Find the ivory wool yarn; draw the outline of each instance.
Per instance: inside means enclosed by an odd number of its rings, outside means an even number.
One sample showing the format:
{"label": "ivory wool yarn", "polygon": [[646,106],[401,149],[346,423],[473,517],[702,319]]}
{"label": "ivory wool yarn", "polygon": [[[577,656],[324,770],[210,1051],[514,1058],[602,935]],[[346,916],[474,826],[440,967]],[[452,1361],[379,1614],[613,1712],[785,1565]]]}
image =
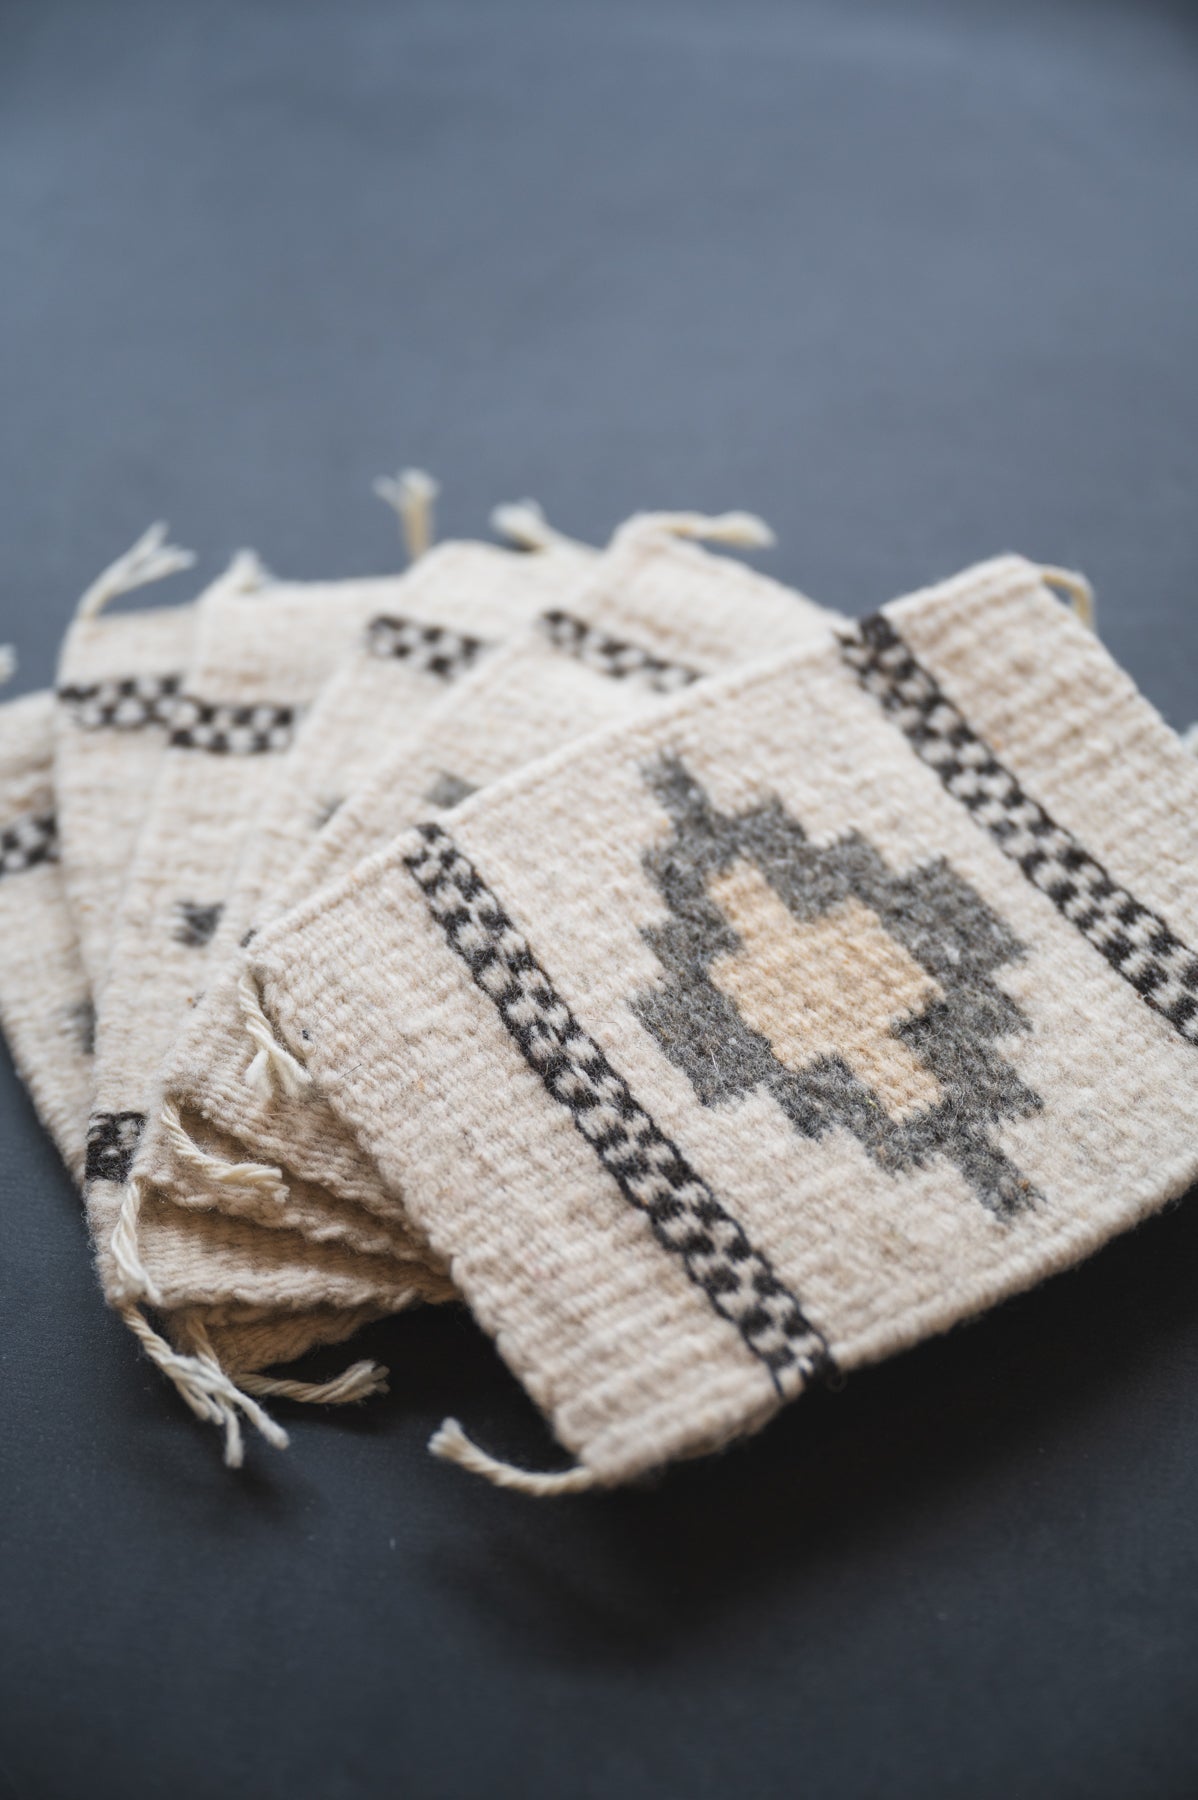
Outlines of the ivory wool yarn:
{"label": "ivory wool yarn", "polygon": [[55,697],[42,691],[0,705],[0,1021],[15,1064],[42,1121],[76,1181],[82,1184],[87,1117],[92,1091],[92,1002],[59,859],[53,783]]}
{"label": "ivory wool yarn", "polygon": [[78,931],[83,963],[94,993],[102,991],[112,935],[137,834],[148,806],[191,646],[195,615],[190,607],[178,606],[123,613],[101,611],[116,597],[191,565],[192,555],[166,543],[166,525],[157,525],[100,575],[83,596],[62,644],[58,668],[54,771],[61,868]]}
{"label": "ivory wool yarn", "polygon": [[[463,796],[591,729],[647,711],[712,669],[759,650],[804,641],[826,630],[832,616],[791,590],[684,539],[695,535],[760,542],[765,530],[758,521],[669,514],[636,518],[618,532],[609,551],[574,582],[574,593],[459,685],[419,729],[403,739],[366,785],[346,802],[261,919],[363,858],[433,808],[455,805]],[[216,1204],[321,1236],[347,1216],[321,1202],[329,1193],[389,1217],[396,1213],[375,1166],[286,1058],[278,1081],[267,1085],[246,1078],[257,1050],[245,1031],[237,983],[230,973],[218,987],[224,1017],[209,1007],[205,1034],[187,1033],[176,1043],[166,1080],[168,1099],[209,1149],[208,1131],[233,1133],[243,1150],[269,1158],[281,1182],[285,1168],[321,1186],[317,1192],[294,1180],[284,1206],[269,1191],[230,1184],[209,1189]],[[185,1145],[174,1166],[152,1165],[152,1179],[181,1196],[194,1181]]]}
{"label": "ivory wool yarn", "polygon": [[508,1485],[543,1494],[623,1481],[756,1428],[815,1378],[889,1355],[1071,1264],[1187,1188],[1198,1172],[1198,769],[1179,741],[1028,562],[1013,557],[982,565],[784,657],[696,685],[657,714],[562,751],[410,833],[256,939],[250,960],[282,1040],[358,1135],[578,1464],[541,1477],[493,1462],[449,1425],[434,1447]]}

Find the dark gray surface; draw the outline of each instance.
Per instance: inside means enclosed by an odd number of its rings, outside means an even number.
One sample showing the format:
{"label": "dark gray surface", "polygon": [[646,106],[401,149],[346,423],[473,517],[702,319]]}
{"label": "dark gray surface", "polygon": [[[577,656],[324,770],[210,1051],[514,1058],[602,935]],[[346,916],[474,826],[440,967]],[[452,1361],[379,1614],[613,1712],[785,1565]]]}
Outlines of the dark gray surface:
{"label": "dark gray surface", "polygon": [[[754,506],[780,530],[770,568],[851,611],[1006,546],[1091,572],[1107,641],[1174,723],[1197,714],[1198,27],[1190,10],[1152,5],[539,3],[5,4],[0,19],[0,510],[5,548],[0,629],[23,653],[22,686],[46,681],[75,593],[154,516],[165,515],[212,573],[239,542],[295,577],[387,567],[394,530],[367,490],[377,471],[415,460],[443,474],[447,530],[479,531],[491,502],[533,491],[562,526],[595,537],[640,505]],[[4,1063],[0,1347],[2,1790],[20,1797],[549,1796],[1188,1797],[1198,1791],[1194,1650],[1198,1621],[1198,1212],[1180,1207],[1070,1275],[971,1328],[797,1405],[754,1444],[641,1492],[547,1506],[502,1496],[425,1457],[427,1433],[451,1409],[488,1445],[534,1461],[549,1451],[527,1404],[468,1321],[448,1313],[375,1329],[368,1346],[394,1366],[393,1398],[354,1419],[295,1416],[289,1456],[257,1446],[236,1478],[99,1305],[73,1196]]]}

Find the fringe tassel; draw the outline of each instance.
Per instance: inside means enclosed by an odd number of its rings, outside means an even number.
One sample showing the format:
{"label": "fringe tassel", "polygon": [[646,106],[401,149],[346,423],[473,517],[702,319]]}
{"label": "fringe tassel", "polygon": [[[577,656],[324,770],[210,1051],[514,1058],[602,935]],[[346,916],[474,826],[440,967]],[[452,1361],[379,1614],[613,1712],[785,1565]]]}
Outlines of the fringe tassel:
{"label": "fringe tassel", "polygon": [[775,535],[769,526],[757,515],[739,511],[733,511],[719,515],[705,515],[693,512],[662,513],[650,515],[661,529],[682,537],[715,542],[743,548],[770,548],[776,543]]}
{"label": "fringe tassel", "polygon": [[579,547],[579,541],[557,530],[549,524],[539,503],[532,499],[525,499],[520,501],[498,505],[491,511],[490,524],[495,533],[522,549],[530,551],[544,551],[563,546]]}
{"label": "fringe tassel", "polygon": [[431,475],[419,469],[409,468],[400,471],[395,477],[383,476],[376,479],[372,487],[376,495],[395,510],[399,518],[403,540],[409,560],[414,562],[428,551],[434,540],[434,504],[441,487]]}
{"label": "fringe tassel", "polygon": [[286,1201],[288,1190],[280,1168],[255,1162],[232,1162],[203,1150],[186,1130],[176,1107],[169,1101],[163,1104],[160,1117],[175,1155],[182,1163],[200,1173],[213,1184],[268,1191],[281,1204]]}
{"label": "fringe tassel", "polygon": [[311,1075],[301,1062],[278,1040],[265,1014],[253,979],[247,969],[241,976],[238,985],[238,999],[245,1030],[257,1048],[244,1076],[245,1082],[264,1098],[269,1098],[278,1088],[287,1098],[297,1098],[311,1087]]}
{"label": "fringe tassel", "polygon": [[428,1447],[431,1453],[491,1482],[495,1486],[535,1497],[551,1497],[583,1493],[599,1485],[593,1472],[581,1466],[555,1473],[539,1473],[522,1469],[498,1460],[476,1446],[467,1436],[456,1419],[447,1419],[430,1440]]}
{"label": "fringe tassel", "polygon": [[1038,570],[1042,581],[1048,586],[1059,590],[1065,595],[1078,619],[1091,630],[1096,630],[1096,613],[1093,587],[1081,573],[1050,565],[1041,565]]}
{"label": "fringe tassel", "polygon": [[17,667],[17,659],[15,649],[11,646],[0,646],[0,686],[7,684],[15,675]]}
{"label": "fringe tassel", "polygon": [[84,619],[96,616],[113,598],[192,566],[196,560],[193,552],[166,543],[168,528],[164,521],[151,526],[133,546],[104,570],[83,594],[76,609],[76,618]]}

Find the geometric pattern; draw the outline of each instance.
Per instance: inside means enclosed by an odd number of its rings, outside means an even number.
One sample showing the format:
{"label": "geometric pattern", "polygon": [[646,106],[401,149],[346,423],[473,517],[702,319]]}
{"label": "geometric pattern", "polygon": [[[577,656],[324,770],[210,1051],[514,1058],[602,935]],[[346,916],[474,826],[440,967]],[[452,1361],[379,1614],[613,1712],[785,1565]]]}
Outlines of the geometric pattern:
{"label": "geometric pattern", "polygon": [[58,690],[58,698],[71,709],[74,723],[84,729],[113,728],[123,730],[139,729],[152,725],[168,726],[172,721],[172,709],[183,678],[177,673],[160,676],[149,675],[108,680],[88,685],[65,685]]}
{"label": "geometric pattern", "polygon": [[[664,921],[641,930],[664,971],[664,981],[633,998],[633,1011],[708,1107],[732,1104],[758,1088],[767,1091],[799,1134],[816,1140],[835,1128],[849,1131],[880,1167],[897,1176],[943,1157],[956,1167],[982,1206],[1004,1220],[1038,1201],[1038,1194],[994,1139],[999,1121],[1035,1114],[1042,1104],[995,1048],[999,1039],[1029,1031],[1028,1020],[993,978],[996,970],[1022,956],[1024,948],[982,898],[940,858],[905,872],[894,872],[862,834],[852,831],[830,843],[814,843],[774,798],[740,814],[722,814],[680,761],[663,757],[644,776],[673,822],[673,834],[646,853],[643,865],[667,905]],[[764,990],[777,1029],[768,1032],[743,1003],[744,982],[731,988],[728,973],[743,967],[752,949],[725,909],[738,880],[769,927],[773,956]],[[820,945],[807,975],[786,985],[776,946],[784,931]],[[872,1062],[855,1053],[872,996],[882,1004]],[[804,1026],[821,1016],[834,1022],[831,1038],[804,1036]],[[896,1073],[910,1104],[894,1103]],[[888,983],[895,968],[905,972],[900,992]]]}
{"label": "geometric pattern", "polygon": [[538,623],[551,642],[598,672],[617,679],[635,678],[643,681],[651,690],[662,693],[676,692],[700,678],[698,672],[681,664],[666,661],[640,646],[614,637],[560,609],[543,614]]}
{"label": "geometric pattern", "polygon": [[217,754],[259,754],[286,750],[291,743],[297,715],[296,707],[269,703],[239,704],[205,702],[192,696],[180,695],[176,701],[171,718],[172,728],[169,742],[172,747],[198,749]]}
{"label": "geometric pattern", "polygon": [[103,1181],[123,1185],[128,1179],[138,1144],[145,1126],[145,1115],[138,1112],[93,1114],[89,1122],[87,1140],[85,1178],[86,1182]]}
{"label": "geometric pattern", "polygon": [[22,872],[43,862],[56,861],[58,856],[57,825],[53,814],[27,814],[14,819],[0,833],[0,877]]}
{"label": "geometric pattern", "polygon": [[380,616],[371,621],[366,631],[369,651],[378,657],[403,659],[420,671],[434,675],[444,680],[451,680],[470,667],[486,647],[483,640],[465,633],[399,616]]}
{"label": "geometric pattern", "polygon": [[1114,881],[1104,866],[1034,800],[971,727],[884,615],[876,613],[841,640],[843,652],[865,689],[879,699],[921,759],[934,769],[946,789],[994,839],[1002,851],[1103,956],[1152,1009],[1164,1016],[1187,1042],[1198,1044],[1198,956],[1174,933],[1163,918]]}
{"label": "geometric pattern", "polygon": [[826,1342],[763,1253],[678,1148],[635,1099],[626,1082],[556,990],[526,940],[472,864],[438,825],[421,825],[422,846],[404,860],[452,948],[497,1009],[503,1023],[550,1096],[562,1106],[628,1203],[645,1217],[658,1246],[679,1260],[688,1278],[703,1292],[714,1311],[735,1328],[748,1351],[765,1365],[780,1396],[796,1393],[817,1372],[831,1366]]}

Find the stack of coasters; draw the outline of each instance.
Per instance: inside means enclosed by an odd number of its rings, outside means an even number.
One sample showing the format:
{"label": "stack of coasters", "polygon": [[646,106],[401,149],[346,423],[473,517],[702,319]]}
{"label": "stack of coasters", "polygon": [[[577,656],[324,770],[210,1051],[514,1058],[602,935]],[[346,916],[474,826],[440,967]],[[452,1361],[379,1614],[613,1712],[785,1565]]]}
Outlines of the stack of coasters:
{"label": "stack of coasters", "polygon": [[752,547],[769,536],[751,515],[642,514],[598,553],[553,531],[531,503],[496,511],[496,525],[521,548],[431,543],[432,483],[411,471],[380,488],[400,513],[414,561],[407,575],[336,583],[278,583],[246,552],[195,604],[116,613],[111,600],[190,563],[157,526],[90,588],[63,645],[57,691],[0,706],[0,1021],[42,1117],[84,1187],[102,1289],[195,1416],[223,1431],[227,1461],[240,1462],[244,1420],[280,1446],[287,1436],[262,1403],[360,1401],[385,1383],[373,1362],[314,1383],[283,1366],[414,1303],[464,1298],[550,1421],[574,1466],[542,1475],[498,1461],[447,1420],[433,1448],[505,1486],[545,1495],[618,1484],[753,1431],[813,1379],[891,1354],[1072,1262],[1194,1181],[1198,1028],[1198,768],[1055,590],[1087,612],[1085,583],[1012,556],[979,566],[853,624],[695,540]]}

